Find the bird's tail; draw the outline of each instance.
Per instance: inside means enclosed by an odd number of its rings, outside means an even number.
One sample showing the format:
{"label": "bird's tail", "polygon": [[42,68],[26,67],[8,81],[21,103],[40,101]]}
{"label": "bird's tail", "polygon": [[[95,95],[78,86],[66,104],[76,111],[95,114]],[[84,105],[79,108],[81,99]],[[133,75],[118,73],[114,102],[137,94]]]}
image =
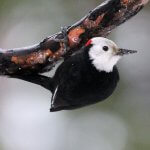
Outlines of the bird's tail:
{"label": "bird's tail", "polygon": [[10,78],[15,78],[30,82],[41,86],[51,91],[52,93],[54,89],[54,85],[53,78],[42,75],[36,74],[32,74],[30,75],[11,75]]}

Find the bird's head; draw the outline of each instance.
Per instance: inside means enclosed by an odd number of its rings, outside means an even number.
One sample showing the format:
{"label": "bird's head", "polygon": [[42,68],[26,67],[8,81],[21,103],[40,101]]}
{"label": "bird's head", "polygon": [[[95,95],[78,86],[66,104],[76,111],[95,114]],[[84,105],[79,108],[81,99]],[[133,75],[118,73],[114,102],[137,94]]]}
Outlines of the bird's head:
{"label": "bird's head", "polygon": [[96,68],[97,70],[102,71],[111,72],[118,61],[123,55],[135,53],[138,51],[123,49],[119,48],[114,42],[108,39],[101,37],[97,37],[90,39],[86,44],[86,45],[84,46],[89,47],[89,52],[88,50],[89,56],[90,60],[91,58],[92,63]]}

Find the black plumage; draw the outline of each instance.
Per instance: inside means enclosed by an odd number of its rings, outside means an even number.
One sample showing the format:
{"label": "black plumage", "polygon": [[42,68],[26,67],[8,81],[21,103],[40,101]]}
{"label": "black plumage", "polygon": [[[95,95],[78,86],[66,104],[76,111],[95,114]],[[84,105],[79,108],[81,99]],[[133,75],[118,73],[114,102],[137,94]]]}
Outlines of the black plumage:
{"label": "black plumage", "polygon": [[57,69],[53,77],[52,78],[41,75],[34,74],[30,75],[16,75],[11,77],[17,78],[37,84],[42,86],[52,92],[51,105],[50,112],[58,111],[63,110],[67,110],[79,108],[88,105],[93,104],[106,99],[112,94],[116,87],[119,80],[119,74],[116,65],[117,62],[123,55],[128,54],[136,53],[136,51],[118,48],[115,43],[105,38],[98,37],[90,40],[87,43],[79,52],[65,60]]}
{"label": "black plumage", "polygon": [[108,73],[104,71],[98,71],[94,66],[89,58],[89,50],[91,46],[84,47],[84,50],[80,53],[76,54],[65,61],[58,67],[53,78],[47,77],[40,75],[12,76],[16,78],[17,78],[34,83],[40,85],[49,90],[52,92],[51,105],[50,111],[52,112],[62,110],[67,110],[79,108],[88,105],[96,103],[100,101],[104,100],[112,94],[116,87],[119,80],[119,74],[116,66],[114,66],[113,71]]}
{"label": "black plumage", "polygon": [[75,55],[71,57],[60,65],[56,71],[56,72],[53,78],[53,88],[52,92],[53,94],[52,99],[52,103],[50,111],[56,111],[64,109],[73,109],[78,108],[101,101],[105,99],[111,95],[115,89],[119,80],[119,74],[116,66],[114,66],[113,71],[109,73],[102,71],[101,72],[96,69],[89,58],[88,53],[89,47],[86,47],[83,52]]}

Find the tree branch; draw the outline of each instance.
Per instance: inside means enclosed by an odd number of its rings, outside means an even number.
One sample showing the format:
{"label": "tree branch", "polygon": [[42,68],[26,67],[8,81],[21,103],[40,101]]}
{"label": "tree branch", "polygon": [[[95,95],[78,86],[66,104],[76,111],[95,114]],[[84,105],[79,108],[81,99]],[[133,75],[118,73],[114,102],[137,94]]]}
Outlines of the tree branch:
{"label": "tree branch", "polygon": [[108,0],[97,7],[93,10],[89,12],[86,16],[79,21],[73,25],[63,29],[62,31],[45,39],[40,43],[36,45],[29,47],[17,49],[5,50],[0,49],[0,75],[14,75],[26,74],[24,75],[30,74],[41,73],[45,72],[50,71],[57,61],[73,54],[76,50],[81,48],[87,41],[89,39],[93,37],[98,36],[106,37],[114,28],[123,23],[130,18],[138,13],[149,0]]}

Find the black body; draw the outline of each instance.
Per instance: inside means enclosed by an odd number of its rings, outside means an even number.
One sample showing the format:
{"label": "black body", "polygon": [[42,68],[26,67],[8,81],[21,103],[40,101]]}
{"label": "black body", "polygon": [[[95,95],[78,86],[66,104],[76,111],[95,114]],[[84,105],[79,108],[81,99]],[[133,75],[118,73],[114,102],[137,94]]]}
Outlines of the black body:
{"label": "black body", "polygon": [[56,71],[56,72],[53,78],[46,77],[41,75],[23,76],[16,76],[16,78],[18,78],[34,83],[38,84],[48,89],[52,92],[51,107],[50,111],[52,112],[54,111],[74,109],[78,108],[98,102],[104,100],[112,94],[116,87],[119,80],[119,74],[116,66],[114,67],[112,72],[108,73],[104,71],[98,71],[94,66],[89,58],[88,52],[89,48],[90,47],[86,47],[82,53],[79,53],[69,58],[60,65]]}
{"label": "black body", "polygon": [[99,72],[93,65],[89,58],[88,53],[88,49],[81,53],[77,54],[71,57],[60,65],[56,71],[56,72],[53,78],[53,84],[54,88],[52,92],[53,94],[52,99],[52,103],[50,111],[56,111],[64,109],[74,109],[101,101],[105,99],[111,95],[115,89],[119,80],[119,74],[117,69],[115,65],[112,72],[108,73],[107,73],[103,71]]}

